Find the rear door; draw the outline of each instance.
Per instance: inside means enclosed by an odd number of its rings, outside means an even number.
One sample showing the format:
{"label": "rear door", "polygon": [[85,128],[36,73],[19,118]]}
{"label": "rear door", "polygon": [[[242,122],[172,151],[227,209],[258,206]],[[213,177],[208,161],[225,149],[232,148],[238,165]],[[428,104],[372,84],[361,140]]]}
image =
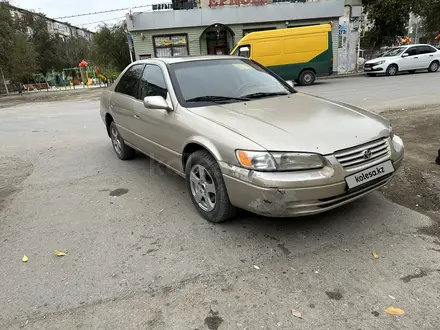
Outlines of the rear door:
{"label": "rear door", "polygon": [[424,46],[418,46],[419,58],[419,65],[418,69],[427,69],[429,66],[434,56],[433,53],[433,49],[431,49],[431,47],[427,45],[422,45]]}
{"label": "rear door", "polygon": [[139,144],[139,140],[133,130],[133,126],[135,123],[134,103],[138,95],[138,88],[140,79],[145,66],[144,64],[135,64],[128,69],[123,75],[119,81],[110,99],[110,111],[118,128],[119,132],[124,140],[136,146]]}

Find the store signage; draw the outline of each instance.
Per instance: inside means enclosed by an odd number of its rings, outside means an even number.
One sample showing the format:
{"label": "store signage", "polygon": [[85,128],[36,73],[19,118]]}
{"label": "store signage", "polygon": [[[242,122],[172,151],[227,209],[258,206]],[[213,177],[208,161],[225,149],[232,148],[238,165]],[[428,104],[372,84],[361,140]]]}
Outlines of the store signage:
{"label": "store signage", "polygon": [[246,5],[262,5],[267,4],[267,0],[209,0],[209,7],[217,7],[230,6],[237,5],[235,6]]}

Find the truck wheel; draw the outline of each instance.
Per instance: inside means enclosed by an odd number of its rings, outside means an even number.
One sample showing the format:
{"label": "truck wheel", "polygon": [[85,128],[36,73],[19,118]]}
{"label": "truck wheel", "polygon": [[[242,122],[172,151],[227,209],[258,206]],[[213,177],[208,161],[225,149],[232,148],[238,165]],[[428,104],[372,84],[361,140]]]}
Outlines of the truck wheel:
{"label": "truck wheel", "polygon": [[230,202],[221,170],[217,162],[211,154],[205,150],[199,150],[190,155],[186,164],[185,169],[187,188],[193,203],[199,214],[207,220],[211,222],[217,223],[225,221],[233,217],[236,213],[236,209]]}
{"label": "truck wheel", "polygon": [[306,70],[302,72],[299,78],[300,84],[304,86],[315,84],[314,83],[316,79],[316,76],[314,72],[310,70]]}

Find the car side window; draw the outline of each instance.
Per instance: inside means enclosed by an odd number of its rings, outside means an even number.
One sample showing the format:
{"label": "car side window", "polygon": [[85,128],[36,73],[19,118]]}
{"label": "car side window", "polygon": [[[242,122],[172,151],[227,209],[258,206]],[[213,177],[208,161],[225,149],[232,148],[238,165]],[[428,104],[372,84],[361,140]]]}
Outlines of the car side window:
{"label": "car side window", "polygon": [[404,52],[410,55],[408,56],[414,56],[418,54],[417,47],[412,47],[406,50],[408,51]]}
{"label": "car side window", "polygon": [[437,52],[437,49],[432,46],[427,46],[425,47],[429,48],[429,53],[432,53]]}
{"label": "car side window", "polygon": [[144,71],[140,82],[139,93],[139,99],[143,100],[146,96],[162,96],[165,100],[167,97],[167,89],[163,73],[160,67],[153,65],[147,65]]}
{"label": "car side window", "polygon": [[137,97],[138,85],[140,77],[141,79],[143,68],[144,70],[144,64],[135,64],[127,70],[121,78],[115,90],[116,92],[124,94],[133,97]]}
{"label": "car side window", "polygon": [[425,46],[419,46],[417,47],[418,49],[418,54],[422,55],[425,54],[430,53],[431,51],[429,47]]}

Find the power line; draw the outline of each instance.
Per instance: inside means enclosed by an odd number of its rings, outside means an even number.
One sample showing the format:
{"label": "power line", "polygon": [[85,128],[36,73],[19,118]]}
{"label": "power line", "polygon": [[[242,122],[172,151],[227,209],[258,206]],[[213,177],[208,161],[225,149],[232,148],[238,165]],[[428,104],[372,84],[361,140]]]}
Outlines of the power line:
{"label": "power line", "polygon": [[134,9],[148,7],[151,5],[142,5],[144,6],[139,6],[129,7],[117,9],[103,11],[87,13],[61,17],[53,18],[56,19],[61,19],[77,17],[87,16],[100,14],[113,12],[129,10],[130,9]]}
{"label": "power line", "polygon": [[94,22],[87,23],[83,24],[79,24],[79,26],[83,26],[88,25],[97,24],[103,22],[111,21],[113,20],[125,18],[125,16],[122,16],[118,17],[102,20]]}

